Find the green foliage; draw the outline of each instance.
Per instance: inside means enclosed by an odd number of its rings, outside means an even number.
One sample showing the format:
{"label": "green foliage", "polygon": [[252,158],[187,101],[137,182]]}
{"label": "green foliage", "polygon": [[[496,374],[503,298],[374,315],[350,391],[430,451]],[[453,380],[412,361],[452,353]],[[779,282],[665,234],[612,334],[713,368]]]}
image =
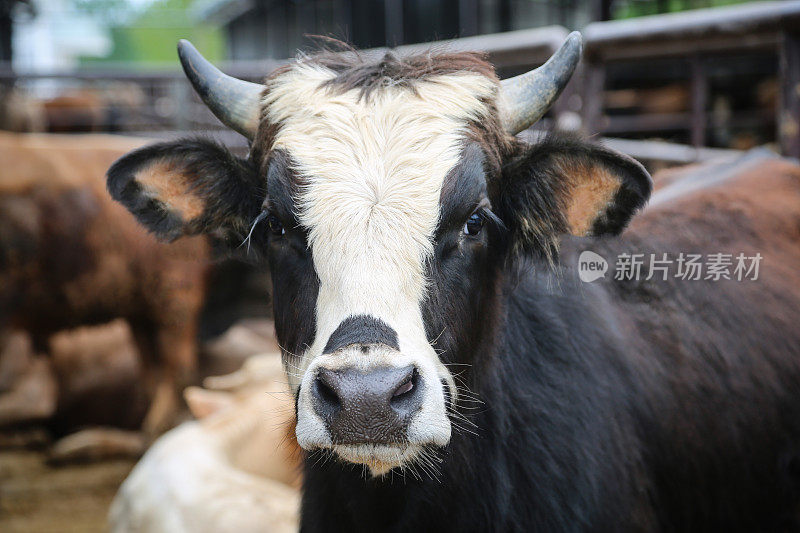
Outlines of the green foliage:
{"label": "green foliage", "polygon": [[134,12],[132,6],[125,0],[73,0],[77,10],[99,18],[104,21],[108,22],[112,22]]}
{"label": "green foliage", "polygon": [[191,40],[211,61],[225,58],[225,39],[221,29],[204,23],[195,19],[191,9],[194,0],[157,0],[139,13],[133,12],[124,0],[77,0],[85,10],[90,10],[118,23],[109,27],[114,45],[111,54],[104,58],[84,58],[82,64],[95,64],[107,62],[164,63],[176,63],[176,44],[179,39],[184,38]]}
{"label": "green foliage", "polygon": [[688,10],[723,6],[737,4],[746,3],[764,0],[617,0],[613,5],[613,19],[621,19],[665,13],[679,12]]}

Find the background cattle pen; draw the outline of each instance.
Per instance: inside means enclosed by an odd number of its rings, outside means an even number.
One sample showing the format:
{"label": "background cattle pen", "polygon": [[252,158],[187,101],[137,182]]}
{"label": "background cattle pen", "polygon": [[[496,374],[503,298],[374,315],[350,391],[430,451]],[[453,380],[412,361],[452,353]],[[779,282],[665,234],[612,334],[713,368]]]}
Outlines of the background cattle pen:
{"label": "background cattle pen", "polygon": [[[800,2],[792,1],[759,3],[606,22],[592,22],[584,27],[585,60],[555,110],[536,129],[548,129],[560,120],[560,127],[625,140],[660,140],[695,148],[744,149],[771,142],[787,155],[800,157],[799,97],[796,88],[800,78],[798,71]],[[28,95],[47,92],[54,85],[69,89],[66,96],[41,102],[20,97],[5,108],[5,120],[12,128],[54,131],[113,131],[149,137],[169,137],[184,132],[212,132],[225,142],[244,147],[243,139],[225,130],[196,97],[182,74],[173,67],[170,71],[97,68],[73,72],[16,72],[6,67],[0,71],[2,85]],[[440,47],[487,52],[503,78],[542,64],[569,32],[561,26],[539,28],[397,47],[398,53]],[[657,144],[624,142],[618,145],[638,157],[686,163],[722,154]],[[221,65],[228,74],[255,82],[285,62],[281,59],[232,60]],[[369,53],[379,53],[384,49],[374,48]]]}
{"label": "background cattle pen", "polygon": [[[485,51],[503,79],[543,64],[575,28],[584,34],[584,59],[553,110],[523,135],[533,139],[550,130],[581,132],[642,161],[652,172],[670,166],[734,159],[749,149],[762,146],[788,157],[800,159],[800,0],[753,2],[714,8],[719,2],[491,0],[424,2],[305,1],[137,0],[137,10],[164,4],[171,13],[188,13],[189,24],[216,25],[223,36],[226,60],[217,63],[227,74],[255,82],[286,63],[297,47],[312,49],[316,41],[303,33],[345,37],[369,54],[383,54],[391,46],[398,54],[441,49]],[[124,313],[64,326],[42,345],[8,319],[17,309],[0,286],[0,531],[104,531],[111,500],[137,460],[163,428],[191,418],[202,421],[172,444],[201,436],[226,442],[212,452],[231,459],[236,467],[261,476],[276,502],[297,506],[297,449],[285,443],[292,406],[276,372],[276,357],[252,357],[278,351],[271,319],[269,276],[242,247],[234,258],[219,259],[212,249],[202,256],[207,278],[184,291],[200,294],[206,304],[190,335],[196,342],[196,367],[175,392],[158,380],[175,370],[167,357],[149,360],[139,334],[143,328]],[[104,184],[104,169],[124,151],[117,142],[136,147],[150,140],[207,134],[243,155],[248,141],[222,125],[195,94],[175,59],[134,65],[111,61],[30,68],[11,58],[13,22],[46,17],[50,3],[34,0],[0,1],[0,91],[0,142],[51,155],[27,160],[16,147],[2,152],[16,164],[0,161],[0,208],[14,209],[13,224],[0,213],[0,246],[23,241],[20,235],[53,236],[28,217],[36,209],[58,209],[58,202],[42,192],[48,185],[29,186],[39,195],[29,204],[5,200],[29,185],[10,169],[25,168],[39,181],[62,173],[75,211],[55,213],[69,230],[85,235],[84,215],[101,205],[84,194],[82,178]],[[226,427],[246,426],[251,442],[279,450],[265,462],[251,447],[227,441]],[[174,407],[165,424],[146,425],[152,403]],[[67,258],[47,258],[55,282],[72,266]],[[274,510],[277,530],[292,530],[296,513]],[[81,163],[53,156],[54,148],[92,153]],[[60,0],[51,5],[97,9],[103,2]],[[0,284],[9,283],[3,269],[17,260],[0,248]],[[110,263],[129,265],[142,258],[108,253]],[[274,413],[265,432],[252,422],[267,410]],[[109,249],[106,243],[87,239],[84,245],[93,252]],[[155,364],[155,377],[148,377],[147,366]],[[175,275],[175,285],[191,283]]]}

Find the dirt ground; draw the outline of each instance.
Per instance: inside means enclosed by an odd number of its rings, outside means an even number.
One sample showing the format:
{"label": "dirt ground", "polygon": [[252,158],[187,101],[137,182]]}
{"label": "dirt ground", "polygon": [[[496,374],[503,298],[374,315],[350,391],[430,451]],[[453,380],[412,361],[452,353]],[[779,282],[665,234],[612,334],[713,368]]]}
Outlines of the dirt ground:
{"label": "dirt ground", "polygon": [[0,531],[5,533],[96,532],[107,531],[106,516],[111,502],[119,486],[136,463],[132,460],[113,460],[94,463],[63,466],[49,466],[44,451],[24,449],[0,449]]}

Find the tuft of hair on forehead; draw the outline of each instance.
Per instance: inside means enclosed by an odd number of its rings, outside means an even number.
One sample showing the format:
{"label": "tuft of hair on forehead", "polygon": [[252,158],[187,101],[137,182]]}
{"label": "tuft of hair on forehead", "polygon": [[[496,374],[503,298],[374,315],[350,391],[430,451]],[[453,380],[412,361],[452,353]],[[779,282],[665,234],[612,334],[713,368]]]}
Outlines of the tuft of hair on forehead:
{"label": "tuft of hair on forehead", "polygon": [[436,52],[432,50],[425,53],[407,56],[399,56],[392,52],[387,52],[381,57],[363,54],[351,49],[345,52],[338,52],[327,50],[301,59],[302,62],[321,66],[335,73],[334,77],[324,82],[322,86],[336,92],[359,91],[361,99],[368,99],[374,91],[387,87],[401,87],[415,90],[416,83],[435,77],[456,73],[472,73],[487,77],[492,80],[497,80],[495,69],[487,60],[485,54],[474,52]]}

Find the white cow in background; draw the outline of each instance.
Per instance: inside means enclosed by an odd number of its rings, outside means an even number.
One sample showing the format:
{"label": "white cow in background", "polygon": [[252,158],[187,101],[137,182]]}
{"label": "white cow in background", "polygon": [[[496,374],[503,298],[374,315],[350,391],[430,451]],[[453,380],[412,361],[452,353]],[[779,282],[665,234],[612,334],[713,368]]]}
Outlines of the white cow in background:
{"label": "white cow in background", "polygon": [[279,354],[265,354],[251,357],[240,370],[229,375],[206,379],[205,390],[194,386],[186,390],[186,399],[193,413],[200,420],[185,423],[162,436],[145,455],[122,485],[111,506],[110,517],[111,530],[116,533],[141,532],[220,532],[231,531],[237,533],[298,531],[299,489],[300,482],[299,457],[292,424],[293,405],[281,366]]}

